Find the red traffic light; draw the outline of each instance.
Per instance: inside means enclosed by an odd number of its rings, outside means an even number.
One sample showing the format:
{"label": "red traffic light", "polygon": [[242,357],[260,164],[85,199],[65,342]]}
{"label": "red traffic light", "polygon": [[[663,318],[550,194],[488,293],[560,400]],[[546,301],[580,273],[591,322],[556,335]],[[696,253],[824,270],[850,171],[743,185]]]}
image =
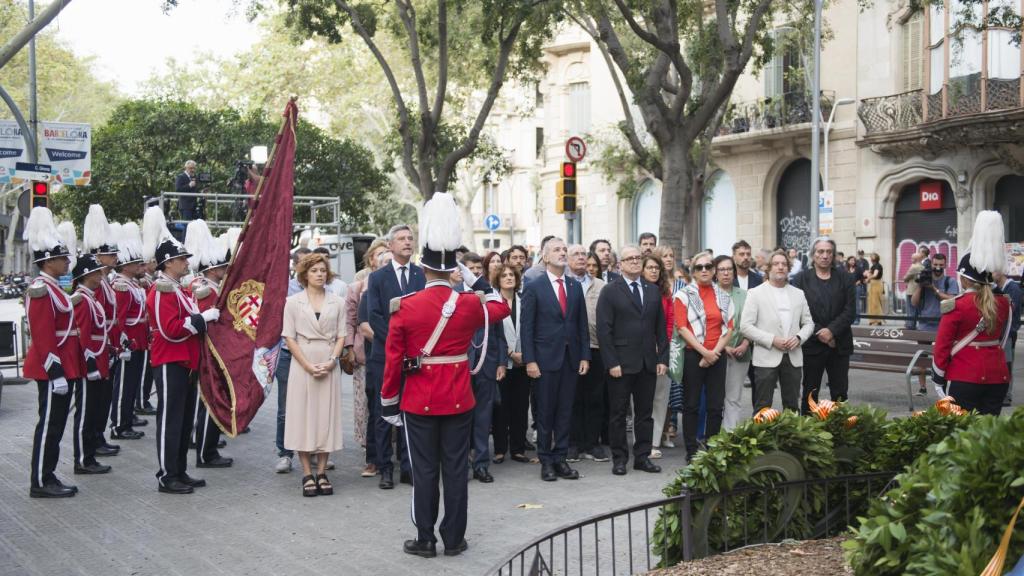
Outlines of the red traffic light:
{"label": "red traffic light", "polygon": [[576,162],[561,162],[561,178],[576,178]]}
{"label": "red traffic light", "polygon": [[49,183],[44,181],[34,181],[32,184],[32,194],[35,196],[46,196],[49,191]]}

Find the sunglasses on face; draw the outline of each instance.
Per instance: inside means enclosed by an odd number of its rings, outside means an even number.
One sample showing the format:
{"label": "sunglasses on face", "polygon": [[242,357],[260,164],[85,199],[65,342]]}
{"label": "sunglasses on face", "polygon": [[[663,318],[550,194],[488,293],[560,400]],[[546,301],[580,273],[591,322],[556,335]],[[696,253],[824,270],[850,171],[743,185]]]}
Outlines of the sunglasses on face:
{"label": "sunglasses on face", "polygon": [[632,257],[624,258],[623,257],[622,262],[639,262],[644,258],[641,256],[634,256]]}
{"label": "sunglasses on face", "polygon": [[715,268],[713,264],[695,264],[692,268],[696,271],[711,271]]}

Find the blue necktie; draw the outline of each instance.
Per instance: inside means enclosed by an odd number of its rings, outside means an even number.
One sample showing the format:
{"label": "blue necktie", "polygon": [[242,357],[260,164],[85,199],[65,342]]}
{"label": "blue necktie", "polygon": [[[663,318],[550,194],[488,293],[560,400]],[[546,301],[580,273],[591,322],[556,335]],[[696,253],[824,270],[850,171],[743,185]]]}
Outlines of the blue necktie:
{"label": "blue necktie", "polygon": [[399,268],[401,272],[400,288],[403,295],[409,294],[408,293],[407,266],[402,266]]}
{"label": "blue necktie", "polygon": [[633,299],[638,308],[642,310],[643,309],[643,305],[638,282],[634,281],[631,283]]}

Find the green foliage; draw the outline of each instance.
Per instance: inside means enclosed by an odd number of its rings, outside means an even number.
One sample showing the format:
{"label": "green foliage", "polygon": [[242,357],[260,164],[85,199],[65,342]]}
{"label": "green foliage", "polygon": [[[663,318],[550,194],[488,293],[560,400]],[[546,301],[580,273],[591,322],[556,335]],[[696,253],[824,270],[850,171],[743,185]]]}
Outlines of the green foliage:
{"label": "green foliage", "polygon": [[[175,101],[131,100],[118,107],[107,124],[93,133],[93,181],[90,187],[67,187],[54,197],[57,209],[64,217],[80,223],[90,203],[100,203],[105,207],[108,217],[115,221],[136,220],[142,215],[144,199],[173,189],[173,180],[187,159],[196,160],[199,171],[213,173],[211,191],[227,193],[227,182],[235,172],[235,161],[246,158],[252,145],[272,145],[281,123],[277,117],[268,118],[257,112],[242,115],[232,109],[204,110],[191,104]],[[386,196],[386,178],[375,166],[369,152],[354,142],[334,139],[312,124],[300,119],[296,132],[295,195],[338,197],[341,201],[343,228],[358,231],[369,224],[368,206],[377,198]]]}
{"label": "green foliage", "polygon": [[[103,124],[122,98],[112,83],[98,79],[93,72],[91,60],[78,57],[56,37],[55,27],[51,25],[36,35],[38,116],[41,121],[77,122],[93,124],[94,129]],[[28,94],[28,50],[27,45],[0,70],[0,83],[11,95],[27,120],[29,115]],[[25,26],[28,20],[26,2],[8,0],[0,3],[0,37],[6,42]],[[4,117],[10,118],[6,106],[2,106]]]}
{"label": "green foliage", "polygon": [[902,470],[911,463],[930,446],[945,439],[956,431],[969,427],[978,417],[973,414],[957,417],[942,415],[932,406],[926,411],[912,418],[895,419],[886,425],[884,435],[874,451],[872,467],[876,470]]}
{"label": "green foliage", "polygon": [[[897,487],[871,503],[866,517],[861,517],[851,539],[844,546],[855,573],[874,576],[951,574],[972,576],[981,572],[996,549],[999,539],[1024,491],[1024,410],[1017,409],[1009,418],[972,417],[959,423],[970,422],[970,427],[950,431],[947,437],[932,445],[897,478]],[[1014,560],[1024,554],[1024,530],[1014,530],[1008,557]],[[941,426],[929,426],[933,433],[940,434]]]}

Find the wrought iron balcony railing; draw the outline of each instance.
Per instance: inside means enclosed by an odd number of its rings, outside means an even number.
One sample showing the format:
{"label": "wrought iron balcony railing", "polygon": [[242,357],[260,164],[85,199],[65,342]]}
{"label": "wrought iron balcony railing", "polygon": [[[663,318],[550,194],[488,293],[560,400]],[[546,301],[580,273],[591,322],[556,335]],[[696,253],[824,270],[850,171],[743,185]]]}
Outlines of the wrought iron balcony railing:
{"label": "wrought iron balcony railing", "polygon": [[[734,103],[718,133],[719,136],[769,130],[811,122],[812,100],[810,92],[798,91],[749,101]],[[821,100],[822,117],[827,119],[835,99],[834,91],[822,91]]]}

